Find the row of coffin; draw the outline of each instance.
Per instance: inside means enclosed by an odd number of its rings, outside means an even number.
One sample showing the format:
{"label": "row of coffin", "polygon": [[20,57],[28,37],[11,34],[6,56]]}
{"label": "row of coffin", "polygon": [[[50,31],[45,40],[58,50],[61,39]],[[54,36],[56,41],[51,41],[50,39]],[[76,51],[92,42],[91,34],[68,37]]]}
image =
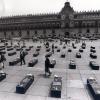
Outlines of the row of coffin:
{"label": "row of coffin", "polygon": [[[32,67],[38,63],[38,59],[36,58],[34,59],[30,61],[29,60],[28,67]],[[20,58],[17,58],[11,62],[8,63],[10,64],[8,65],[13,66],[17,64],[20,63]],[[54,67],[56,63],[56,60],[51,60],[50,62],[52,63],[50,63],[51,65],[50,64],[51,68],[55,68]]]}
{"label": "row of coffin", "polygon": [[[90,60],[89,65],[93,70],[99,70],[99,66],[100,67],[95,61],[91,61]],[[76,64],[74,60],[70,60],[69,67],[71,69],[76,69]]]}
{"label": "row of coffin", "polygon": [[[97,55],[94,53],[90,53],[90,57],[93,58],[97,58]],[[8,53],[8,56],[11,56],[16,55],[16,52],[12,52]],[[76,58],[81,58],[81,54],[79,52],[77,53],[76,54]],[[37,51],[32,55],[35,57],[39,55],[39,52]],[[64,52],[63,54],[62,52],[61,57],[64,58],[65,56]],[[60,52],[60,49],[58,49],[57,52]],[[70,53],[70,48],[69,51]],[[38,49],[37,48],[37,50],[38,50]]]}
{"label": "row of coffin", "polygon": [[[24,76],[26,77],[22,79],[20,83],[16,86],[16,93],[19,93],[24,94],[33,82],[34,80],[34,75],[30,74],[26,75],[28,76]],[[100,100],[100,84],[95,80],[97,79],[92,78],[88,78],[87,80],[87,84],[88,88],[92,95],[94,99],[95,100]],[[62,78],[60,77],[55,76],[53,82],[51,84],[50,91],[50,95],[51,97],[55,97],[60,98],[61,97],[62,83]],[[1,74],[0,72],[0,81],[2,81],[5,77],[6,79],[6,73],[2,72]]]}
{"label": "row of coffin", "polygon": [[[94,61],[90,61],[89,64],[91,68],[95,70],[99,70],[99,65]],[[35,59],[31,60],[28,64],[29,67],[33,67],[34,65],[38,63],[38,59]],[[74,60],[70,60],[69,67],[71,69],[76,69],[76,64]],[[10,66],[15,65],[19,63],[20,63],[20,58],[18,58],[14,60],[10,62],[9,61],[9,65],[12,65]],[[52,52],[49,52],[46,56],[50,57],[52,54]],[[56,62],[52,60],[51,62],[54,62],[54,63],[52,63],[53,69],[55,64],[55,63]],[[52,68],[52,67],[51,66],[51,68]]]}
{"label": "row of coffin", "polygon": [[[27,74],[20,82],[16,87],[16,93],[24,94],[34,81],[34,75],[30,74]],[[62,83],[62,78],[57,76],[55,77],[54,78],[54,79],[52,83],[51,84],[50,91],[50,95],[51,97],[55,97],[60,98],[61,97]],[[6,78],[6,73],[2,72],[0,74],[0,81],[1,81]]]}
{"label": "row of coffin", "polygon": [[[97,79],[90,77],[92,78],[88,78],[87,81],[87,86],[94,99],[95,100],[100,100],[100,84],[95,80]],[[91,68],[95,70],[99,70],[99,65],[94,61],[90,61],[89,64]],[[90,51],[91,52],[93,53],[90,53],[90,57],[93,58],[97,58],[96,54],[93,54],[96,52],[95,47],[91,46]],[[76,67],[76,65],[74,61],[72,60],[69,65],[71,67],[69,68],[75,69]],[[85,49],[86,48],[86,44],[84,42],[82,45],[82,49]],[[80,49],[79,51],[82,52],[84,51]],[[74,47],[73,46],[73,48],[74,48]]]}
{"label": "row of coffin", "polygon": [[[96,50],[92,49],[90,50],[92,50],[90,54],[90,57],[96,59],[97,57],[96,52],[95,54]],[[80,51],[76,53],[76,58],[81,58],[81,56],[80,52],[83,52],[83,49],[82,48],[78,50]],[[66,56],[64,52],[61,54],[62,59],[63,58],[65,58],[65,56]],[[68,49],[68,52],[72,52],[72,50],[70,49]],[[94,51],[95,51],[95,52],[94,53]]]}
{"label": "row of coffin", "polygon": [[[0,46],[0,51],[5,50],[7,47],[7,51],[15,50],[13,49],[15,48],[18,52],[20,48],[19,46],[15,47],[11,46],[4,47],[6,46]],[[26,46],[22,46],[21,48],[26,48],[26,51],[32,50],[30,49],[34,47],[33,46],[29,46],[27,49]]]}

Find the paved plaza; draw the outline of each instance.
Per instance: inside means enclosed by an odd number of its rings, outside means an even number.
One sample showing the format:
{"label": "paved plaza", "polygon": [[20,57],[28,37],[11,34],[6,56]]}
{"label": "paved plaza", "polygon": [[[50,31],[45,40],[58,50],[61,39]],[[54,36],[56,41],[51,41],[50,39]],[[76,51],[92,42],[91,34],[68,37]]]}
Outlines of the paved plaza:
{"label": "paved plaza", "polygon": [[[76,44],[77,49],[73,49],[70,44],[65,47],[67,47],[66,49],[62,49],[63,47],[63,45],[58,45],[60,44],[59,40],[58,42],[55,42],[55,45],[61,48],[61,52],[58,52],[57,53],[57,49],[55,49],[55,53],[50,57],[50,60],[55,59],[56,61],[56,63],[55,68],[51,68],[52,74],[49,78],[45,78],[44,75],[44,68],[45,56],[46,52],[43,43],[37,42],[38,43],[34,43],[31,41],[27,42],[26,45],[28,47],[33,45],[34,47],[30,50],[32,51],[28,51],[28,55],[25,57],[26,63],[26,65],[24,65],[20,66],[20,63],[15,66],[9,66],[9,61],[11,61],[16,58],[19,57],[19,51],[17,51],[17,55],[11,56],[8,57],[8,52],[13,52],[11,51],[7,51],[5,55],[7,59],[8,60],[5,63],[4,73],[5,71],[7,73],[7,77],[1,82],[0,83],[0,100],[93,100],[91,95],[89,91],[86,86],[86,84],[87,78],[92,77],[96,78],[99,83],[100,83],[100,70],[92,70],[89,65],[89,61],[93,60],[97,62],[100,66],[100,41],[98,40],[92,42],[90,41],[86,41],[86,48],[82,54],[81,52],[82,58],[76,58],[75,56],[79,49],[82,43],[83,42]],[[16,91],[16,85],[29,73],[33,74],[35,78],[33,83],[26,92],[25,94],[17,94]],[[54,98],[49,96],[50,88],[51,84],[54,78],[54,75],[58,75],[58,76],[62,77],[62,89],[61,98]],[[27,67],[30,60],[36,58],[34,57],[33,56],[33,52],[34,54],[37,45],[41,45],[42,47],[40,51],[40,53],[38,57],[38,63],[33,67]],[[90,46],[94,46],[96,47],[97,59],[91,59],[89,55],[90,53]],[[69,69],[69,64],[71,59],[75,60],[77,67],[76,65],[76,69]],[[60,57],[61,53],[62,52],[66,52],[66,56],[67,57],[63,58]],[[72,52],[67,52],[68,48],[72,48]],[[50,46],[52,44],[51,42]],[[12,50],[15,51],[15,50],[16,49]]]}

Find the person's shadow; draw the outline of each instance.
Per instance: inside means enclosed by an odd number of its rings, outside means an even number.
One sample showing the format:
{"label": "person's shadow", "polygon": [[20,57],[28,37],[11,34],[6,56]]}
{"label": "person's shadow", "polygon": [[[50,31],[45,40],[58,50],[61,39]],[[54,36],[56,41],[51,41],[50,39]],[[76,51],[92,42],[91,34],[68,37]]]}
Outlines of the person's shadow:
{"label": "person's shadow", "polygon": [[43,74],[39,74],[38,76],[45,78],[49,78],[50,76]]}

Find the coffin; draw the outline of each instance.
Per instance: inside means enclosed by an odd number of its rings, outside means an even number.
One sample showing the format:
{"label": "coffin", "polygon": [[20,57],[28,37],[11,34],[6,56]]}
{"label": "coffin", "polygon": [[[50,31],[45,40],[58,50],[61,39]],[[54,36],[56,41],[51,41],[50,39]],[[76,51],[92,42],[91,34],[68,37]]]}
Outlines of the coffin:
{"label": "coffin", "polygon": [[84,45],[81,46],[83,50],[84,49],[87,47]]}
{"label": "coffin", "polygon": [[26,48],[26,46],[21,46],[21,48]]}
{"label": "coffin", "polygon": [[60,49],[57,49],[57,52],[60,52]]}
{"label": "coffin", "polygon": [[62,53],[61,56],[61,58],[65,58],[65,53]]}
{"label": "coffin", "polygon": [[81,58],[81,54],[79,52],[77,53],[76,54],[76,58]]}
{"label": "coffin", "polygon": [[20,51],[21,49],[20,48],[16,48],[16,51]]}
{"label": "coffin", "polygon": [[0,51],[5,50],[5,48],[0,48]]}
{"label": "coffin", "polygon": [[20,58],[17,58],[12,61],[8,63],[10,64],[8,65],[13,66],[17,64],[20,63]]}
{"label": "coffin", "polygon": [[95,100],[100,100],[100,84],[97,82],[95,78],[88,78],[87,80],[87,84],[88,88],[94,99]]}
{"label": "coffin", "polygon": [[94,53],[90,53],[90,57],[96,59],[97,57],[98,56]]}
{"label": "coffin", "polygon": [[69,68],[72,69],[76,69],[76,66],[75,61],[71,60],[69,64]]}
{"label": "coffin", "polygon": [[59,48],[57,47],[59,46],[55,46],[55,49]]}
{"label": "coffin", "polygon": [[63,49],[67,48],[65,47],[67,46],[63,46]]}
{"label": "coffin", "polygon": [[90,49],[90,53],[91,52],[95,53],[97,51],[94,49]]}
{"label": "coffin", "polygon": [[90,47],[93,49],[95,49],[95,47],[93,46]]}
{"label": "coffin", "polygon": [[62,86],[62,78],[60,77],[55,77],[53,82],[51,83],[50,94],[51,97],[61,98],[61,94]]}
{"label": "coffin", "polygon": [[94,61],[90,61],[89,63],[90,67],[94,70],[99,70],[99,65]]}
{"label": "coffin", "polygon": [[27,51],[28,51],[32,50],[29,48],[24,49]]}
{"label": "coffin", "polygon": [[12,48],[12,46],[7,46],[7,48]]}
{"label": "coffin", "polygon": [[5,74],[2,70],[0,73],[0,81],[1,81],[6,78],[6,72]]}
{"label": "coffin", "polygon": [[39,52],[37,51],[32,55],[35,57],[37,57],[39,54]]}
{"label": "coffin", "polygon": [[0,51],[0,53],[5,54],[6,54],[6,51]]}
{"label": "coffin", "polygon": [[40,51],[40,48],[36,48],[36,51]]}
{"label": "coffin", "polygon": [[38,63],[38,59],[34,59],[32,60],[28,63],[28,67],[32,67]]}
{"label": "coffin", "polygon": [[54,67],[56,64],[56,60],[51,60],[50,64],[50,68],[54,68]]}
{"label": "coffin", "polygon": [[25,77],[16,87],[16,93],[19,93],[24,94],[33,82],[34,80],[34,75],[28,74],[30,75],[25,76]]}
{"label": "coffin", "polygon": [[0,46],[0,48],[5,48],[5,46]]}
{"label": "coffin", "polygon": [[76,46],[73,46],[74,49],[76,49]]}
{"label": "coffin", "polygon": [[8,48],[7,51],[10,51],[14,49],[15,48]]}
{"label": "coffin", "polygon": [[34,47],[33,46],[29,46],[30,49]]}
{"label": "coffin", "polygon": [[8,53],[8,56],[11,56],[16,55],[16,52],[12,52]]}
{"label": "coffin", "polygon": [[83,52],[83,48],[82,50],[80,47],[79,52]]}
{"label": "coffin", "polygon": [[72,50],[70,49],[68,49],[68,52],[72,52]]}
{"label": "coffin", "polygon": [[45,55],[47,57],[48,57],[52,56],[52,52],[50,52]]}
{"label": "coffin", "polygon": [[47,48],[46,51],[49,52],[50,50],[50,48]]}
{"label": "coffin", "polygon": [[37,48],[41,48],[41,46],[37,46]]}

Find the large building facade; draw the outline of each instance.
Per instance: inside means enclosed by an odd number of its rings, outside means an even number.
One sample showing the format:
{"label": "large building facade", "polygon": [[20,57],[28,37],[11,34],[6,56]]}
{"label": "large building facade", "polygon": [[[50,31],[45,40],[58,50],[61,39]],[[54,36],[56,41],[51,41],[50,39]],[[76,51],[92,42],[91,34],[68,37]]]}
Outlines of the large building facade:
{"label": "large building facade", "polygon": [[14,37],[29,38],[35,37],[44,38],[50,37],[53,38],[59,38],[63,37],[67,38],[76,38],[85,37],[89,38],[93,37],[100,38],[100,11],[81,12],[77,12],[71,7],[69,2],[66,2],[64,6],[59,13],[53,14],[49,14],[31,15],[33,14],[19,16],[1,17],[0,20],[0,37],[3,38],[9,38],[9,39]]}

